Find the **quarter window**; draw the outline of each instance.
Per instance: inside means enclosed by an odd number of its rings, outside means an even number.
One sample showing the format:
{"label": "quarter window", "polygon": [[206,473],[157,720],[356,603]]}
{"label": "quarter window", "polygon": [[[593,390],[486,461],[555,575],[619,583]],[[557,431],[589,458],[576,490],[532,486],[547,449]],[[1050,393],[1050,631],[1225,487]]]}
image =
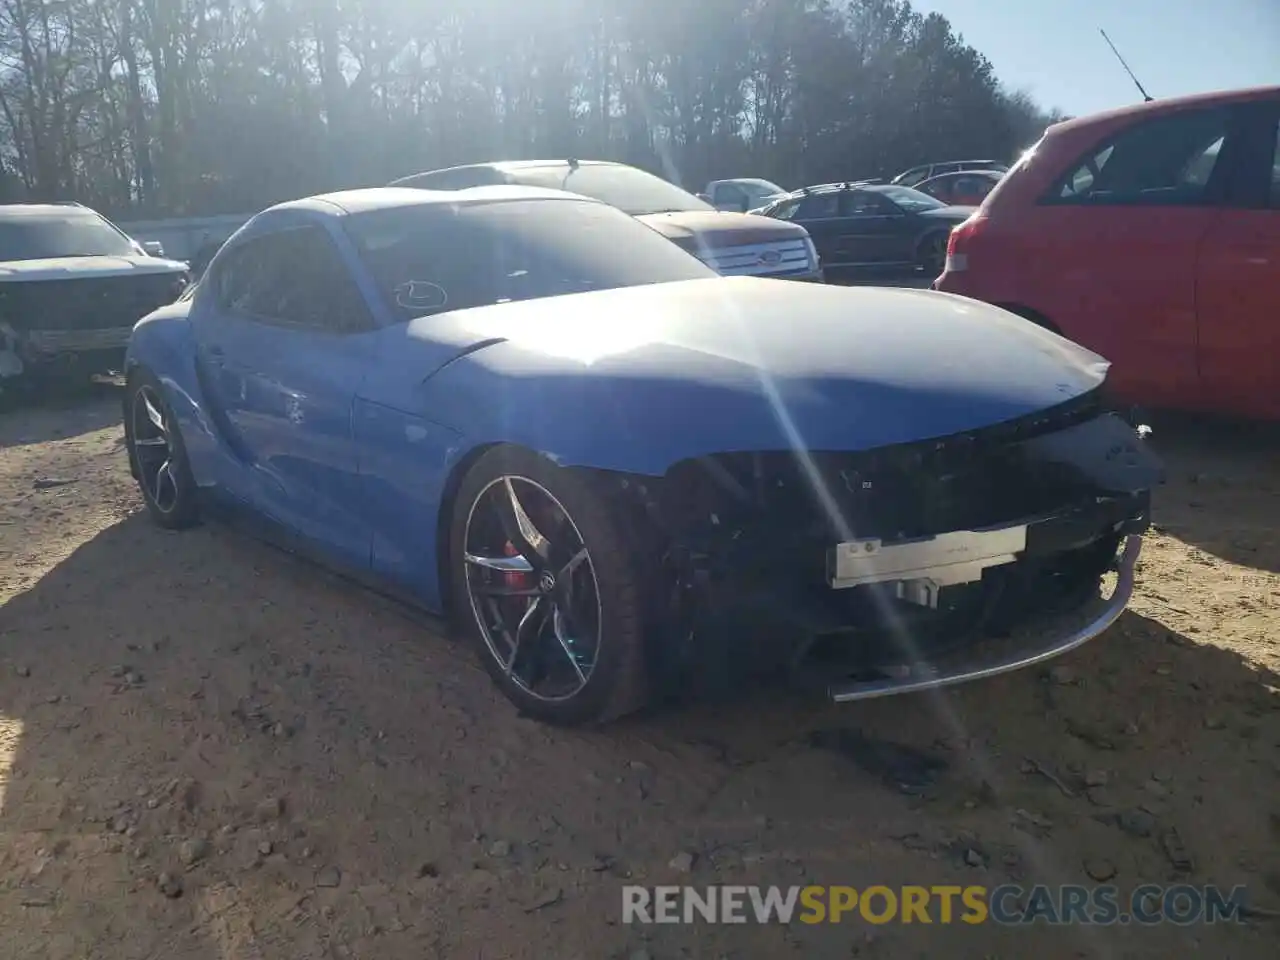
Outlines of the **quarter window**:
{"label": "quarter window", "polygon": [[1227,134],[1228,114],[1222,110],[1208,110],[1162,117],[1131,127],[1097,148],[1070,170],[1051,194],[1051,202],[1071,204],[1108,205],[1137,204],[1170,205],[1196,205],[1211,200],[1211,187]]}

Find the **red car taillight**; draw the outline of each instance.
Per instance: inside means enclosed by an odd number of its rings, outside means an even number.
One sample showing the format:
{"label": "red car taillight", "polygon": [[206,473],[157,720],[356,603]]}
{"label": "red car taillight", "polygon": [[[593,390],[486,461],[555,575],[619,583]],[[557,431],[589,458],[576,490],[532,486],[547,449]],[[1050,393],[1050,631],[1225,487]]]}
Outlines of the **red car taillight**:
{"label": "red car taillight", "polygon": [[952,230],[949,236],[946,255],[945,272],[962,272],[968,269],[968,257],[972,243],[981,230],[986,221],[984,217],[974,216],[964,222]]}

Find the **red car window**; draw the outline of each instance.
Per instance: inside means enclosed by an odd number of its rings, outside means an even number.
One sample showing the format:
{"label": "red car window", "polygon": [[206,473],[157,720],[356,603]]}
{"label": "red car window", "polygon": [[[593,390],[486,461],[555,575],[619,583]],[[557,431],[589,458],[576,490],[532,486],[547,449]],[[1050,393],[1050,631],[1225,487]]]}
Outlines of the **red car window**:
{"label": "red car window", "polygon": [[1051,203],[1198,203],[1204,199],[1228,128],[1228,114],[1226,110],[1212,109],[1165,116],[1128,128],[1109,141],[1099,145],[1073,167],[1051,196]]}
{"label": "red car window", "polygon": [[926,192],[930,195],[945,202],[949,199],[953,192],[954,184],[952,180],[940,180],[927,186]]}

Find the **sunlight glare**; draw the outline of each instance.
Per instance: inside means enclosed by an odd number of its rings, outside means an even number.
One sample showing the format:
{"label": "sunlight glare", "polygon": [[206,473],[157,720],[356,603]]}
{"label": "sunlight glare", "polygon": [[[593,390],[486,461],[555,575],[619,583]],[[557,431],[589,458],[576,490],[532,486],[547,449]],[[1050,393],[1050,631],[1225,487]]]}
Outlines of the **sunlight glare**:
{"label": "sunlight glare", "polygon": [[5,796],[24,727],[22,720],[0,713],[0,811],[4,808]]}

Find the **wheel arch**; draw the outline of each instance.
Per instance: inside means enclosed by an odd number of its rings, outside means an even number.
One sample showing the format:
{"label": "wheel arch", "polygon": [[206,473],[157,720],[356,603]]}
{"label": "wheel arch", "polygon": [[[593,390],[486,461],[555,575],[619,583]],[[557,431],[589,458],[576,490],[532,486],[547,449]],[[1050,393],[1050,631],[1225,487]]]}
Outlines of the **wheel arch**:
{"label": "wheel arch", "polygon": [[451,547],[453,513],[459,491],[467,475],[478,461],[491,450],[505,444],[495,441],[476,445],[462,455],[450,469],[441,490],[436,520],[436,553],[437,587],[441,612],[446,617],[451,617],[454,612],[452,608],[453,571],[449,562]]}
{"label": "wheel arch", "polygon": [[136,324],[132,332],[126,352],[124,373],[128,376],[135,367],[142,366],[148,368],[163,381],[165,376],[181,368],[181,357],[190,351],[191,325],[185,309],[171,314],[166,307],[166,312],[148,316]]}

